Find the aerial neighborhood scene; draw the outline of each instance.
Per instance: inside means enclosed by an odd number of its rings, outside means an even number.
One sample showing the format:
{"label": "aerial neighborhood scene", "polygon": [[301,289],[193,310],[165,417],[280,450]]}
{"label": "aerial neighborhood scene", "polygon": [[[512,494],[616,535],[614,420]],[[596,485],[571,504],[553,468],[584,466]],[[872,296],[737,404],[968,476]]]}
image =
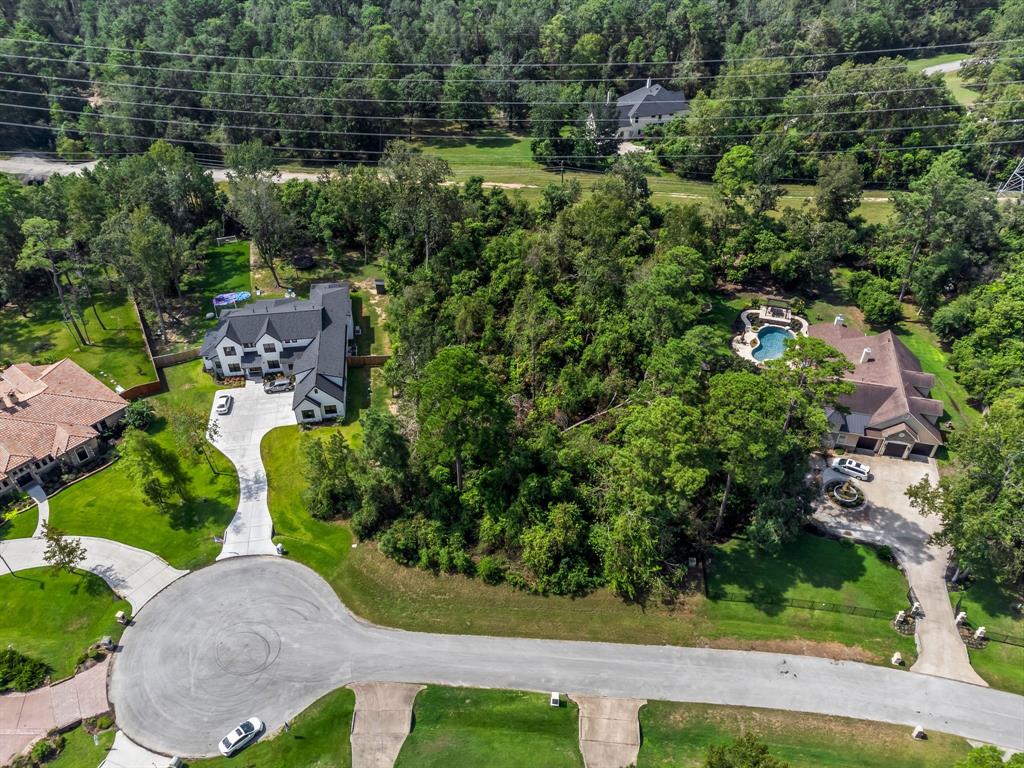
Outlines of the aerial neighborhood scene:
{"label": "aerial neighborhood scene", "polygon": [[460,0],[10,1],[0,12],[0,768],[1001,768],[1024,760],[1024,0],[796,2],[764,0]]}

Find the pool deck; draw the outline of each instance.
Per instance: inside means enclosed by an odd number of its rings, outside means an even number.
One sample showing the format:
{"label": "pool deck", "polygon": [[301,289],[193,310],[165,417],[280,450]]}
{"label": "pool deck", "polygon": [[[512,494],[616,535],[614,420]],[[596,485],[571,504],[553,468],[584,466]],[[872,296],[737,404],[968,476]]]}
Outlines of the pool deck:
{"label": "pool deck", "polygon": [[[743,332],[733,338],[731,346],[734,352],[740,357],[751,362],[760,367],[764,364],[753,357],[753,352],[759,341],[756,330],[753,329],[751,320],[759,315],[759,309],[744,310],[740,316],[744,326]],[[800,323],[799,333],[804,336],[808,336],[808,322],[804,318],[793,315],[792,319]],[[790,330],[788,326],[776,325],[774,327]]]}

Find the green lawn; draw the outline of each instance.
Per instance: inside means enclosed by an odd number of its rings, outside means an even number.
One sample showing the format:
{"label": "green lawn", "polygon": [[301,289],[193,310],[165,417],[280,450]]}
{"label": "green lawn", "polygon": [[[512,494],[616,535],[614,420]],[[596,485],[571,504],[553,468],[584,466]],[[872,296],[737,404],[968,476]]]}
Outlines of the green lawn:
{"label": "green lawn", "polygon": [[[966,86],[959,71],[941,73],[943,80],[958,103],[964,106],[968,106],[974,103],[980,96],[979,92]],[[908,69],[912,72],[920,72],[927,67],[939,64],[957,61],[968,57],[963,52],[941,54],[927,58],[913,60],[908,63]]]}
{"label": "green lawn", "polygon": [[[221,549],[212,537],[221,535],[233,516],[238,499],[238,480],[234,468],[222,454],[210,448],[217,472],[213,473],[202,458],[181,462],[191,478],[191,491],[196,499],[169,515],[162,514],[145,500],[118,463],[62,491],[51,499],[51,522],[69,533],[98,536],[124,542],[158,554],[175,567],[191,569],[212,562]],[[163,404],[184,403],[208,411],[217,385],[202,370],[201,360],[164,369],[170,391],[151,399],[158,412]],[[160,417],[150,429],[150,433],[164,448],[175,449],[174,438],[165,420]]]}
{"label": "green lawn", "polygon": [[65,744],[64,748],[56,759],[46,764],[47,768],[96,768],[106,757],[107,753],[112,746],[115,734],[114,730],[105,731],[99,734],[99,746],[95,744],[92,736],[81,727],[76,728],[65,734]]}
{"label": "green lawn", "polygon": [[124,628],[113,618],[118,610],[131,611],[128,603],[117,598],[100,577],[86,573],[53,572],[46,567],[0,576],[0,592],[3,596],[4,609],[0,614],[0,647],[13,646],[16,650],[43,661],[50,666],[52,680],[72,675],[78,659],[89,646],[108,634],[116,641]]}
{"label": "green lawn", "polygon": [[640,717],[643,740],[636,768],[700,768],[710,745],[728,743],[739,735],[753,733],[767,744],[772,755],[786,761],[794,768],[950,768],[970,751],[970,745],[961,738],[930,732],[927,741],[909,739],[909,727],[785,711],[662,702],[650,702],[641,709]]}
{"label": "green lawn", "polygon": [[[954,605],[961,599],[961,610],[967,611],[969,624],[974,627],[985,626],[987,630],[1024,638],[1024,616],[1012,607],[1022,601],[1021,595],[1015,596],[992,582],[984,580],[974,580],[964,592],[950,594]],[[1024,695],[1024,648],[1008,644],[989,642],[983,650],[969,650],[972,665],[979,674],[994,687]]]}
{"label": "green lawn", "polygon": [[450,766],[487,766],[491,768],[527,768],[535,765],[550,768],[584,766],[578,745],[578,708],[572,701],[557,709],[550,707],[545,694],[500,690],[430,687],[418,694],[414,707],[414,726],[395,763],[396,768],[446,768]]}
{"label": "green lawn", "polygon": [[125,294],[104,293],[96,296],[96,307],[106,329],[102,328],[90,307],[85,313],[85,326],[92,345],[80,345],[72,330],[63,322],[59,300],[46,296],[31,301],[29,316],[24,318],[13,306],[0,311],[0,358],[9,358],[15,362],[50,362],[69,357],[111,387],[118,385],[127,388],[156,379],[155,371],[145,352],[142,330],[129,300]]}
{"label": "green lawn", "polygon": [[[738,647],[813,653],[884,662],[895,649],[914,659],[914,640],[894,634],[886,621],[799,609],[763,610],[748,604],[706,600],[701,594],[689,596],[673,604],[630,605],[603,589],[584,598],[544,597],[457,576],[433,574],[399,565],[380,554],[373,543],[361,543],[353,550],[351,533],[345,524],[316,521],[310,517],[300,497],[305,486],[301,471],[300,435],[324,436],[340,427],[322,428],[301,434],[298,427],[281,427],[268,434],[261,447],[269,481],[269,504],[277,535],[292,557],[323,575],[350,609],[368,621],[409,630],[694,646]],[[869,549],[805,535],[778,558],[766,558],[754,569],[744,545],[738,541],[718,554],[712,571],[715,585],[731,589],[773,589],[789,596],[863,605],[896,613],[903,603],[906,586],[899,571],[878,561]]]}
{"label": "green lawn", "polygon": [[[330,253],[323,249],[318,249],[315,254],[315,266],[309,269],[299,270],[287,258],[275,262],[275,268],[282,285],[294,289],[299,297],[304,297],[308,295],[310,285],[319,282],[346,280],[357,281],[383,276],[380,265],[373,261],[364,264],[362,252],[353,251]],[[276,287],[269,269],[259,260],[251,269],[251,281],[253,286],[261,288],[264,298],[284,295],[283,289]]]}
{"label": "green lawn", "polygon": [[[206,320],[206,314],[214,310],[212,303],[213,297],[221,293],[251,291],[248,240],[210,248],[205,254],[198,270],[184,279],[182,287],[183,299],[170,298],[166,302],[168,311],[171,316],[166,323],[173,340],[160,345],[159,353],[166,353],[193,347],[201,343],[204,333],[216,324],[216,319]],[[156,327],[155,320],[150,317],[151,329]]]}
{"label": "green lawn", "polygon": [[244,768],[346,768],[351,765],[351,750],[349,736],[355,700],[354,692],[347,688],[342,688],[327,694],[290,722],[291,730],[258,742],[234,758],[216,758],[188,762],[190,768],[209,768],[234,765]]}
{"label": "green lawn", "polygon": [[0,540],[31,537],[37,525],[38,517],[37,507],[33,505],[23,512],[15,514],[11,513],[0,521]]}

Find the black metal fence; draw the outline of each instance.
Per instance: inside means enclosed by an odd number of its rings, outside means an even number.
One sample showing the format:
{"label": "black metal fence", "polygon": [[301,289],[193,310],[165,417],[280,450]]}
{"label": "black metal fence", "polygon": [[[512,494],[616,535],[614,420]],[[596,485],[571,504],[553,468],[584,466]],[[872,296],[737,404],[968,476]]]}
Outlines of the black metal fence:
{"label": "black metal fence", "polygon": [[1024,648],[1024,637],[1019,637],[996,632],[990,632],[986,629],[985,639],[994,642],[1002,643]]}
{"label": "black metal fence", "polygon": [[741,593],[727,592],[712,589],[710,596],[712,600],[720,600],[730,602],[747,603],[763,609],[796,608],[858,616],[868,618],[894,620],[896,615],[894,611],[874,609],[853,605],[846,605],[817,601],[778,597],[764,598]]}

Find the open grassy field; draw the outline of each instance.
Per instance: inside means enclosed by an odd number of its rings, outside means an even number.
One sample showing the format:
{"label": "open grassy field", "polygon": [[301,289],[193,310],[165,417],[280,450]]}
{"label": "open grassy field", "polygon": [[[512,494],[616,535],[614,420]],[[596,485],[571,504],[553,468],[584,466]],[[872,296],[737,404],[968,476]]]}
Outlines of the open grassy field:
{"label": "open grassy field", "polygon": [[109,730],[99,734],[99,745],[95,744],[92,736],[81,727],[76,728],[65,734],[65,744],[64,748],[55,760],[46,763],[47,768],[93,768],[102,763],[114,741],[115,730]]}
{"label": "open grassy field", "polygon": [[63,320],[59,301],[54,297],[42,297],[32,300],[28,317],[23,317],[13,306],[0,310],[0,358],[9,358],[14,362],[50,362],[69,357],[112,388],[118,385],[127,388],[156,379],[154,369],[145,352],[142,330],[130,301],[124,293],[104,293],[95,296],[96,307],[106,329],[102,328],[90,307],[85,313],[85,326],[92,345],[81,345],[71,329]]}
{"label": "open grassy field", "polygon": [[550,707],[546,694],[484,689],[431,687],[419,693],[414,705],[414,726],[395,763],[396,768],[447,768],[451,766],[487,766],[491,768],[526,768],[531,765],[548,768],[571,768],[584,766],[578,745],[578,707],[570,701],[557,709]]}
{"label": "open grassy field", "polygon": [[768,745],[771,754],[797,768],[950,768],[971,749],[964,739],[943,734],[930,733],[926,741],[911,740],[908,727],[785,711],[662,702],[650,702],[641,709],[640,717],[643,740],[636,768],[698,768],[703,765],[707,749],[711,745],[728,743],[742,734],[752,733]]}
{"label": "open grassy field", "polygon": [[[958,103],[964,106],[969,106],[979,99],[979,92],[968,87],[958,71],[940,73],[942,79]],[[926,68],[932,66],[961,60],[967,57],[962,53],[946,53],[922,59],[916,59],[908,62],[908,69],[912,72],[920,72]]]}
{"label": "open grassy field", "polygon": [[219,766],[237,765],[247,768],[348,768],[351,764],[350,728],[355,701],[354,693],[347,688],[341,688],[323,697],[290,722],[291,731],[279,733],[272,738],[262,739],[232,759],[220,757],[188,762],[190,768],[215,768]]}
{"label": "open grassy field", "polygon": [[128,603],[118,598],[100,577],[87,573],[54,572],[47,568],[36,568],[0,576],[0,592],[3,596],[4,611],[0,611],[0,647],[13,646],[16,650],[43,661],[51,668],[51,679],[60,679],[73,673],[78,658],[94,643],[107,634],[117,641],[123,628],[113,617],[118,610],[131,611]]}
{"label": "open grassy field", "polygon": [[[221,453],[210,448],[216,472],[211,472],[205,460],[198,458],[181,462],[191,479],[191,491],[195,500],[166,516],[148,503],[127,476],[119,462],[59,493],[51,499],[51,522],[69,533],[98,536],[120,541],[154,552],[178,568],[193,568],[212,562],[221,547],[212,538],[221,534],[233,516],[237,504],[238,479],[233,466]],[[170,391],[150,399],[157,410],[175,403],[188,404],[208,413],[217,384],[202,372],[202,363],[197,361],[164,369]],[[158,418],[149,431],[159,444],[171,450],[175,449],[174,437],[165,419]]]}
{"label": "open grassy field", "polygon": [[[974,627],[985,626],[988,631],[1024,638],[1024,615],[1012,607],[1022,601],[1022,596],[1010,593],[989,580],[974,580],[964,592],[950,594],[954,605],[959,601],[962,609],[967,612],[969,623]],[[1024,695],[1024,647],[990,641],[984,649],[969,651],[972,666],[992,686]]]}
{"label": "open grassy field", "polygon": [[[583,598],[543,597],[458,576],[440,575],[401,566],[381,555],[373,543],[359,543],[355,549],[347,525],[312,520],[300,498],[306,484],[295,468],[301,465],[300,430],[285,426],[267,434],[262,447],[270,487],[269,504],[278,536],[291,557],[312,567],[329,582],[349,608],[362,617],[379,624],[413,630],[661,644],[790,650],[882,662],[896,649],[914,659],[914,640],[893,634],[886,621],[798,609],[758,608],[751,604],[705,599],[702,594],[689,595],[668,605],[653,602],[645,606],[629,605],[603,589]],[[776,558],[759,558],[755,564],[743,542],[735,542],[716,554],[711,577],[712,587],[720,592],[742,591],[862,605],[895,613],[903,604],[906,587],[900,572],[878,560],[870,549],[805,535]],[[323,428],[306,433],[315,437],[335,428]]]}
{"label": "open grassy field", "polygon": [[[546,169],[534,162],[530,150],[530,138],[510,135],[501,135],[496,137],[475,140],[440,138],[420,141],[423,150],[442,157],[449,163],[456,181],[463,182],[474,176],[481,176],[487,182],[505,186],[510,190],[516,190],[532,203],[539,200],[541,189],[548,184],[560,182],[560,171]],[[712,198],[715,189],[711,183],[680,178],[675,174],[653,169],[648,178],[653,200],[659,204],[706,201]],[[858,212],[869,222],[876,223],[888,218],[893,208],[885,191],[867,191]],[[813,186],[787,184],[779,206],[798,207],[813,195]],[[586,192],[602,174],[566,168],[564,175],[566,179],[576,178]]]}

